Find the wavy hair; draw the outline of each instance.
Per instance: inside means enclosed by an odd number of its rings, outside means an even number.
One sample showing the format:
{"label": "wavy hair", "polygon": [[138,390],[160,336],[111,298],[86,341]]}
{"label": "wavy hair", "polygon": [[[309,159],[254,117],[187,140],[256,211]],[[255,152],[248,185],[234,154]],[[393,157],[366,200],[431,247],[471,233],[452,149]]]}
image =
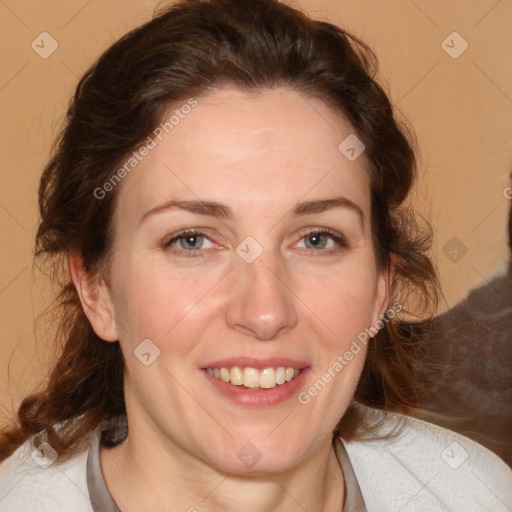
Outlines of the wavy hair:
{"label": "wavy hair", "polygon": [[[98,424],[126,413],[123,386],[124,361],[118,342],[105,342],[95,334],[84,312],[67,266],[69,254],[79,254],[88,273],[102,273],[107,269],[112,245],[112,226],[119,186],[100,200],[94,194],[158,125],[170,105],[230,84],[250,93],[284,86],[307,97],[319,98],[349,121],[358,137],[363,141],[370,180],[372,237],[378,264],[385,267],[395,258],[394,282],[389,300],[405,305],[411,297],[426,311],[437,307],[438,282],[435,269],[427,253],[431,243],[431,227],[420,225],[406,201],[417,174],[413,135],[397,118],[388,97],[376,80],[377,58],[364,43],[335,25],[317,20],[276,0],[182,0],[160,11],[153,19],[128,33],[108,48],[80,80],[68,109],[67,118],[42,175],[39,188],[40,221],[36,237],[35,260],[43,260],[59,290],[55,303],[59,313],[55,361],[46,382],[21,401],[14,424],[0,433],[0,460],[4,459],[29,438],[48,441],[58,453],[60,463],[82,448],[81,444]],[[334,432],[347,439],[360,439],[369,428],[358,404],[391,412],[413,415],[419,400],[413,372],[421,362],[419,342],[412,342],[401,325],[406,308],[394,318],[387,318],[381,330],[369,341],[365,366],[352,402]]]}

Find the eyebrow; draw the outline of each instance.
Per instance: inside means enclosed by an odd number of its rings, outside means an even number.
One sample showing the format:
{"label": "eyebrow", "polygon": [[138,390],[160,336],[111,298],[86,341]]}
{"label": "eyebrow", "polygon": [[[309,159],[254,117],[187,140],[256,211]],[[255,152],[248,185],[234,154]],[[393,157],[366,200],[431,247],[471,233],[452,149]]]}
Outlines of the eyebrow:
{"label": "eyebrow", "polygon": [[[149,210],[139,220],[139,225],[146,221],[150,216],[174,209],[179,209],[200,215],[209,216],[222,219],[231,219],[234,217],[233,210],[228,206],[214,201],[192,200],[170,200]],[[302,202],[295,205],[291,211],[292,216],[303,216],[323,212],[337,208],[346,208],[350,209],[359,215],[363,228],[365,223],[365,217],[362,210],[357,204],[345,197],[338,197],[336,198]]]}

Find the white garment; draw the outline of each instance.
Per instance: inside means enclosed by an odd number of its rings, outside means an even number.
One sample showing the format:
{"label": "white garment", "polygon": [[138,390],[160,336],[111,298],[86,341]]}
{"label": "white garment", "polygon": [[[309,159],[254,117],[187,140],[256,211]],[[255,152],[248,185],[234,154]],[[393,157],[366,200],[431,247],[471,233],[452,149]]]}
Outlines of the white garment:
{"label": "white garment", "polygon": [[[466,512],[512,512],[512,469],[496,455],[484,447],[461,435],[429,423],[393,413],[384,423],[384,430],[389,431],[396,426],[396,420],[405,420],[405,425],[395,439],[385,440],[343,442],[352,465],[368,511],[373,512],[435,512],[439,511]],[[34,449],[29,439],[0,465],[0,512],[93,512],[90,502],[86,479],[86,464],[88,453],[86,449],[62,464],[54,464],[44,469],[31,456]],[[380,412],[368,408],[369,415],[379,419]]]}

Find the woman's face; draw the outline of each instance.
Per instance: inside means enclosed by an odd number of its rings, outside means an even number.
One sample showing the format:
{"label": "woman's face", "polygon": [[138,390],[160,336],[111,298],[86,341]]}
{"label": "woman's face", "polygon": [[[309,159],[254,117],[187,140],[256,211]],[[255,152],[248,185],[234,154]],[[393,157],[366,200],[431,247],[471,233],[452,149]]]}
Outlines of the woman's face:
{"label": "woman's face", "polygon": [[[331,441],[333,429],[345,411],[356,388],[366,354],[365,345],[360,343],[358,352],[350,347],[359,334],[376,323],[386,308],[388,275],[377,268],[370,232],[370,194],[364,154],[352,161],[338,145],[354,132],[350,124],[322,102],[284,88],[252,94],[227,87],[197,99],[197,105],[189,109],[174,105],[165,120],[178,108],[180,121],[152,135],[151,147],[120,184],[115,220],[115,236],[104,322],[93,326],[104,339],[119,339],[126,364],[125,389],[130,435],[195,459],[226,472],[252,474],[288,470]],[[107,310],[115,320],[108,329]],[[348,349],[353,358],[343,357]]]}

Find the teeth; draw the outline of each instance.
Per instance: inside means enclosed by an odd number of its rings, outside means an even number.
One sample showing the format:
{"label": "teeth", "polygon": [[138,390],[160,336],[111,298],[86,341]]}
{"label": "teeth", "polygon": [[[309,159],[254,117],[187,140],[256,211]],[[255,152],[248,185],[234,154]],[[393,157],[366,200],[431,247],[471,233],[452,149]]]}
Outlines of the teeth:
{"label": "teeth", "polygon": [[243,383],[245,387],[255,388],[260,386],[259,385],[260,377],[259,372],[257,369],[251,368],[245,368],[244,371],[244,378]]}
{"label": "teeth", "polygon": [[276,383],[279,385],[284,384],[286,381],[286,377],[285,379],[286,373],[286,371],[284,367],[278,367],[276,371]]}
{"label": "teeth", "polygon": [[220,378],[225,382],[229,382],[230,378],[230,372],[225,368],[221,368],[220,371]]}
{"label": "teeth", "polygon": [[259,387],[267,389],[275,387],[277,384],[276,375],[276,371],[272,368],[268,368],[263,370],[260,374],[260,380]]}
{"label": "teeth", "polygon": [[240,368],[236,367],[232,368],[231,369],[230,375],[227,375],[230,377],[229,381],[234,385],[242,385],[243,383],[243,374]]}
{"label": "teeth", "polygon": [[289,367],[290,368],[286,368],[285,378],[287,383],[288,382],[290,381],[294,378],[295,374],[295,370],[294,369]]}
{"label": "teeth", "polygon": [[248,367],[243,368],[237,367],[228,368],[224,367],[220,368],[207,368],[207,373],[225,382],[229,382],[234,385],[238,386],[242,385],[248,388],[253,388],[270,389],[290,381],[300,373],[300,370],[289,367],[281,367],[274,368],[271,367],[260,370],[254,368]]}

